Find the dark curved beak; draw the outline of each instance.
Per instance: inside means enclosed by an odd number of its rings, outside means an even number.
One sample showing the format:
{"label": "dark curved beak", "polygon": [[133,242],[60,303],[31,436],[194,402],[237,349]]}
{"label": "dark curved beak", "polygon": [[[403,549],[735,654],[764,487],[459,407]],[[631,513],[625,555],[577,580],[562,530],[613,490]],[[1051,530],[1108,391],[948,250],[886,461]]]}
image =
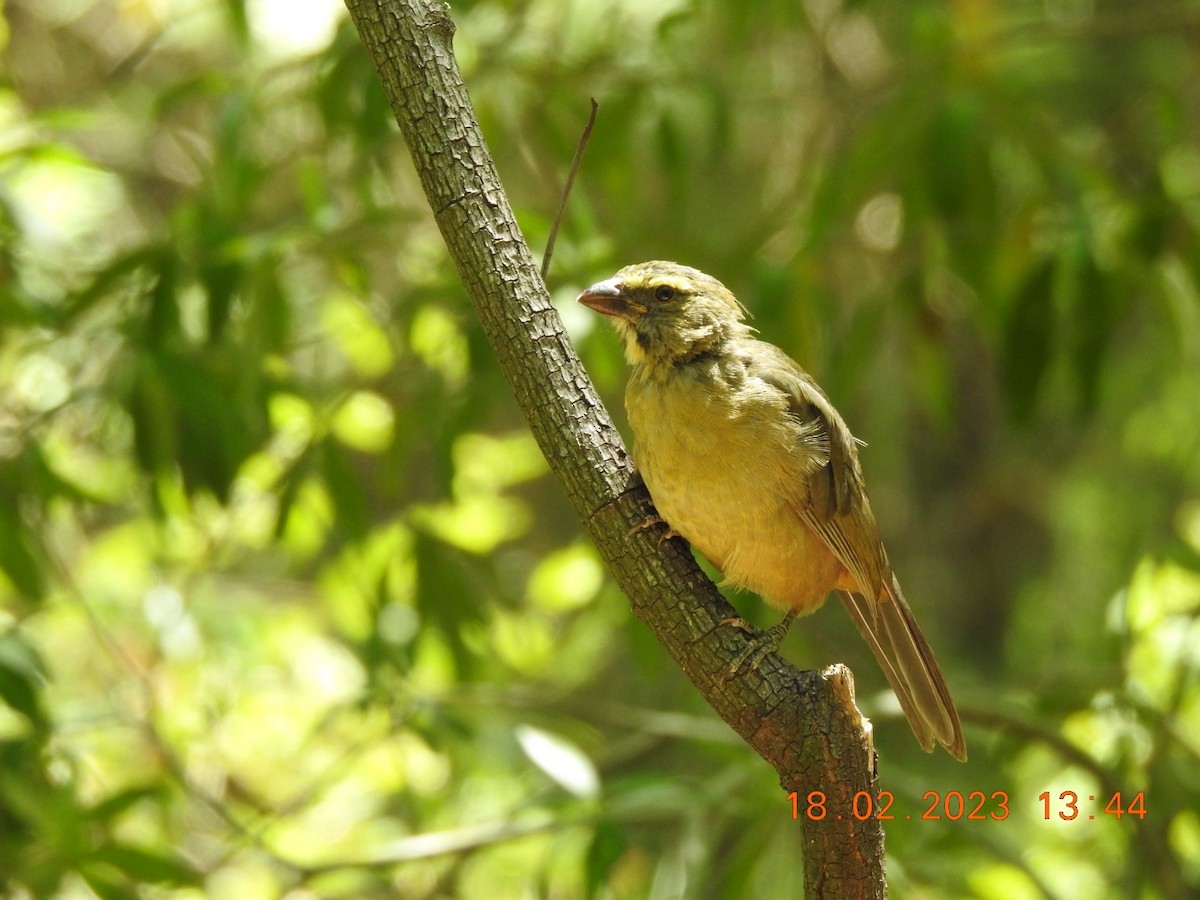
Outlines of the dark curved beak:
{"label": "dark curved beak", "polygon": [[578,298],[578,302],[593,310],[610,317],[628,318],[646,313],[648,308],[634,301],[623,292],[623,286],[612,278],[595,284],[583,291]]}

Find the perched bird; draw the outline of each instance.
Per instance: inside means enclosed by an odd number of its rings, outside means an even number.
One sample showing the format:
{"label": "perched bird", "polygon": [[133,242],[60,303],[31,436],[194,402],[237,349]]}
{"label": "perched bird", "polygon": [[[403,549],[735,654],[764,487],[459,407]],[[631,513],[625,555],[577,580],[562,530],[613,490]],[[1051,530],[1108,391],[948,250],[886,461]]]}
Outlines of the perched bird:
{"label": "perched bird", "polygon": [[698,270],[671,262],[654,261],[629,266],[582,292],[578,302],[613,319],[633,369],[626,391],[626,407],[634,438],[634,459],[663,522],[704,554],[734,586],[755,591],[769,604],[788,611],[779,625],[759,633],[741,619],[730,622],[755,633],[750,650],[734,661],[731,669],[752,668],[777,648],[794,618],[816,611],[835,589],[883,669],[922,748],[930,752],[940,742],[958,760],[967,756],[958,715],[932,652],[894,577],[866,494],[854,436],[815,380],[780,349],[753,337],[740,302],[720,281]]}

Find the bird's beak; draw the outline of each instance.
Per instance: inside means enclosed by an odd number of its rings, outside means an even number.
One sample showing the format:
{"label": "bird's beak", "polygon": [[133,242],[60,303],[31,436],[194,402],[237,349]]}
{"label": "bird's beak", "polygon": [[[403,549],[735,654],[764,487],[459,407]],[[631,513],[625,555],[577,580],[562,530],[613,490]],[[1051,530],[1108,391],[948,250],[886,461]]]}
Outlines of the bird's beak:
{"label": "bird's beak", "polygon": [[647,307],[634,301],[623,292],[623,286],[612,278],[593,285],[579,295],[577,301],[591,309],[607,316],[627,319],[647,312]]}

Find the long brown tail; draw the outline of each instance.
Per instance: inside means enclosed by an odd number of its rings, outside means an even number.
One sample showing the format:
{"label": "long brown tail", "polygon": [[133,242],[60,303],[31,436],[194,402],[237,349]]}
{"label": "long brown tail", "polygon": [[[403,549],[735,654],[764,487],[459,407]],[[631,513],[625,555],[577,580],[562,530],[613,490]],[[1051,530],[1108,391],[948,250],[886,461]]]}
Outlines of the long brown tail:
{"label": "long brown tail", "polygon": [[867,641],[897,696],[910,726],[924,750],[930,753],[939,742],[957,759],[965,762],[967,754],[959,717],[933,653],[893,575],[891,595],[872,603],[859,594],[845,591],[839,592],[844,605],[862,636]]}

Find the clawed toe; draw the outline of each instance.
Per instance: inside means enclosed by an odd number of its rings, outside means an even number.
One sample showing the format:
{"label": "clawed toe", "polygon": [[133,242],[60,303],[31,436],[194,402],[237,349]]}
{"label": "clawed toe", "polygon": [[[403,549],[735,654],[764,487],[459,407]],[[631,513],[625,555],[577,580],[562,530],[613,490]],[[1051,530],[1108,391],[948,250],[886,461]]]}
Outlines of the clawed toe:
{"label": "clawed toe", "polygon": [[760,633],[759,629],[743,618],[739,616],[735,616],[722,619],[719,624],[734,627],[749,634],[754,635]]}
{"label": "clawed toe", "polygon": [[749,636],[747,644],[732,661],[726,671],[726,678],[732,677],[746,671],[756,671],[766,657],[777,651],[791,624],[795,617],[795,613],[788,613],[782,621],[767,630],[759,630],[741,617],[724,618],[721,623],[746,632]]}
{"label": "clawed toe", "polygon": [[635,523],[628,531],[628,535],[632,535],[656,526],[661,525],[665,526],[665,530],[659,537],[658,542],[660,546],[663,541],[679,537],[681,539],[682,535],[674,529],[660,517],[656,515],[650,515]]}
{"label": "clawed toe", "polygon": [[663,519],[656,515],[649,515],[635,523],[630,527],[627,533],[630,536],[653,527],[658,524],[665,524]]}
{"label": "clawed toe", "polygon": [[769,631],[754,631],[745,648],[735,657],[726,670],[726,677],[732,677],[747,671],[751,672],[756,671],[764,660],[778,649],[780,641],[772,636]]}

